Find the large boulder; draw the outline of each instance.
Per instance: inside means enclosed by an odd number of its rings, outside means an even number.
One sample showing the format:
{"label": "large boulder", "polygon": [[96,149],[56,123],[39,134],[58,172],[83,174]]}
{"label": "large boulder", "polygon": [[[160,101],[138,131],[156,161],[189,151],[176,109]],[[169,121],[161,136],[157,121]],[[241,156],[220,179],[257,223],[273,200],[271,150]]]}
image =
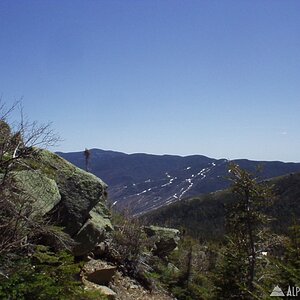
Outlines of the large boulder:
{"label": "large boulder", "polygon": [[90,219],[88,219],[82,227],[76,234],[73,238],[78,242],[74,249],[74,254],[77,256],[83,255],[88,252],[93,250],[98,244],[105,240],[107,233],[113,230],[111,222],[109,218],[109,214],[104,212],[108,211],[107,210],[103,203],[98,203],[90,212]]}
{"label": "large boulder", "polygon": [[51,211],[61,200],[61,196],[57,185],[54,180],[49,178],[44,174],[39,171],[27,170],[22,170],[17,172],[13,172],[9,174],[9,178],[14,182],[15,187],[21,191],[23,196],[28,199],[30,204],[32,207],[32,214],[39,215],[43,216]]}
{"label": "large boulder", "polygon": [[180,240],[180,231],[176,229],[156,226],[146,226],[145,225],[144,230],[147,235],[153,242],[153,254],[162,257],[168,256],[173,250],[177,248],[179,240]]}
{"label": "large boulder", "polygon": [[42,171],[55,180],[58,186],[61,197],[61,201],[60,202],[52,213],[52,217],[62,226],[64,227],[66,232],[73,236],[78,232],[91,217],[90,214],[91,210],[100,202],[104,202],[106,198],[106,190],[107,186],[103,181],[92,174],[81,170],[57,155],[49,151],[43,150],[38,153],[37,159],[41,162]]}
{"label": "large boulder", "polygon": [[64,231],[70,235],[78,243],[74,250],[74,255],[85,255],[94,249],[96,245],[105,239],[108,232],[113,229],[110,219],[110,215],[105,203],[106,199],[106,191],[107,185],[100,179],[93,175],[78,168],[52,152],[45,150],[37,150],[35,158],[26,160],[27,167],[11,173],[10,175],[15,182],[17,187],[22,191],[22,195],[26,195],[33,203],[33,210],[43,215],[47,215],[54,224],[63,227]]}
{"label": "large boulder", "polygon": [[87,280],[94,283],[101,285],[105,285],[109,284],[116,272],[117,268],[116,266],[110,265],[104,261],[91,259],[89,262],[84,265],[81,276]]}

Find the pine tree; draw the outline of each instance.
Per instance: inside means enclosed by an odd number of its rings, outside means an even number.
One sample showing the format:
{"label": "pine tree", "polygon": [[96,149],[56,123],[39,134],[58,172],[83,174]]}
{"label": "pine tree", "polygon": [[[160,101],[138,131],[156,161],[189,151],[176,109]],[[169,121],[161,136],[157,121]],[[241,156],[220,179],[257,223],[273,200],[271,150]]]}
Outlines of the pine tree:
{"label": "pine tree", "polygon": [[269,186],[264,183],[258,183],[256,178],[248,172],[240,168],[233,163],[228,171],[231,173],[233,200],[227,208],[226,219],[227,242],[223,250],[222,257],[218,266],[215,280],[216,288],[216,294],[218,299],[252,299],[252,296],[255,292],[255,282],[259,276],[260,271],[262,267],[261,253],[264,251],[268,244],[267,242],[268,236],[265,232],[266,224],[268,220],[267,216],[263,213],[263,209],[270,204],[273,197],[272,190]]}
{"label": "pine tree", "polygon": [[289,228],[289,238],[286,244],[286,247],[283,259],[283,261],[277,260],[277,264],[279,271],[278,271],[280,278],[280,283],[283,287],[292,286],[296,286],[300,287],[300,226],[295,224]]}

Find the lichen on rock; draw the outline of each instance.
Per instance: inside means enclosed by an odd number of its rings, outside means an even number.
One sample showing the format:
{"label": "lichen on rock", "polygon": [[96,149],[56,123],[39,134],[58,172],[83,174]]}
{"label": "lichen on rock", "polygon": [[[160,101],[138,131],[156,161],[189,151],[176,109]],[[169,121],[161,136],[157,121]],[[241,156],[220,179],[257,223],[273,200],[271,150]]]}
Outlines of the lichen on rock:
{"label": "lichen on rock", "polygon": [[153,226],[146,226],[145,225],[144,230],[148,237],[153,240],[154,247],[153,248],[153,254],[162,257],[168,256],[177,246],[180,239],[180,231],[176,229],[164,227],[155,226],[151,225]]}
{"label": "lichen on rock", "polygon": [[55,225],[61,226],[65,232],[71,236],[78,245],[73,250],[80,255],[84,255],[93,250],[97,244],[105,239],[108,232],[113,229],[110,219],[110,214],[106,206],[106,192],[107,186],[103,181],[92,174],[84,171],[73,165],[57,155],[47,150],[35,149],[35,153],[33,157],[26,159],[26,164],[20,164],[19,168],[15,171],[10,173],[9,175],[22,194],[28,199],[33,206],[33,212],[46,216]]}

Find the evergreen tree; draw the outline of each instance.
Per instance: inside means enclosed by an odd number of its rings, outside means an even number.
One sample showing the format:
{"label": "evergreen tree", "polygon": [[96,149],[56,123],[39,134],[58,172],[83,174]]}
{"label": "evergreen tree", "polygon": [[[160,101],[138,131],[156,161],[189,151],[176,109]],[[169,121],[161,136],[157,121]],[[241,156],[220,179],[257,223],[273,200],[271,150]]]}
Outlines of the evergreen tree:
{"label": "evergreen tree", "polygon": [[286,244],[283,260],[278,259],[276,263],[280,279],[280,283],[282,287],[286,287],[291,286],[295,287],[296,286],[300,287],[300,226],[295,224],[290,229],[289,234],[289,238]]}
{"label": "evergreen tree", "polygon": [[231,188],[234,196],[231,203],[227,208],[226,218],[227,243],[222,252],[222,257],[216,271],[216,276],[215,280],[216,288],[216,294],[218,299],[252,299],[255,292],[255,281],[259,278],[263,265],[262,253],[268,246],[268,236],[265,229],[268,221],[267,216],[263,213],[263,209],[270,204],[273,197],[272,191],[270,187],[264,183],[258,183],[255,177],[235,164],[231,164],[229,171],[231,175],[232,184]]}

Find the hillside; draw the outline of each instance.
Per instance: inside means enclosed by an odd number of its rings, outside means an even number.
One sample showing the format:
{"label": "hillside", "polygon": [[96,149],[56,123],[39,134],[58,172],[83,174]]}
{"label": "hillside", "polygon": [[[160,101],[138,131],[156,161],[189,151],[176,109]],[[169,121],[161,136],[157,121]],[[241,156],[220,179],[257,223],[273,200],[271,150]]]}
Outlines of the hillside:
{"label": "hillside", "polygon": [[[200,155],[194,155],[185,157],[172,155],[154,155],[138,153],[136,154],[127,154],[119,152],[92,149],[89,166],[92,173],[101,178],[108,184],[109,201],[118,210],[129,209],[133,215],[138,215],[178,201],[183,199],[224,189],[229,186],[229,181],[226,179],[229,161],[225,159],[215,159]],[[263,168],[260,174],[260,179],[266,179],[300,171],[300,163],[287,163],[276,161],[254,161],[243,159],[233,161],[249,171],[254,172],[259,165]],[[63,153],[59,152],[58,154],[75,165],[81,168],[85,168],[85,161],[83,152]]]}
{"label": "hillside", "polygon": [[[111,212],[106,208],[107,184],[92,174],[82,170],[55,154],[23,143],[15,144],[16,134],[12,132],[8,124],[0,121],[2,158],[0,162],[1,196],[1,226],[0,258],[2,265],[0,269],[0,299],[98,299],[114,299],[118,300],[139,299],[159,300],[228,299],[235,298],[244,300],[244,290],[226,290],[234,276],[234,281],[242,263],[246,271],[248,260],[239,258],[235,245],[227,244],[222,238],[224,234],[224,213],[226,206],[235,200],[229,190],[219,191],[196,197],[190,200],[186,198],[142,216],[148,225],[141,223],[139,219]],[[289,239],[287,228],[300,211],[299,200],[300,172],[275,178],[269,181],[275,186],[277,197],[273,206],[265,211],[277,218],[273,223],[273,233],[284,233],[285,237],[273,239],[261,238],[260,211],[243,203],[239,206],[242,210],[233,210],[232,227],[231,236],[247,247],[249,239],[245,239],[247,215],[251,214],[251,220],[257,216],[253,234],[257,248],[257,269],[260,273],[259,278],[270,271],[277,275],[271,268],[265,271],[260,253],[270,253],[270,260],[282,260],[283,249],[294,239]],[[212,174],[225,182],[225,174],[235,180],[235,187],[245,184],[239,195],[245,196],[245,190],[255,196],[250,202],[262,201],[262,207],[268,201],[267,192],[252,176],[237,166],[231,166],[230,175],[225,167],[228,161],[220,161],[201,156],[185,157],[136,155],[130,156],[131,164],[123,164],[119,169],[137,179],[150,168],[156,175],[172,166],[172,171],[167,172],[167,184],[162,186],[176,187],[175,179],[169,173],[175,173],[183,177],[197,167],[205,166],[197,176],[190,174],[188,182],[192,188],[198,176],[204,182]],[[261,178],[271,175],[275,166],[281,167],[282,172],[297,164],[267,163]],[[106,158],[107,170],[111,170],[111,159],[118,158],[117,163],[126,162],[127,154],[108,152]],[[226,258],[230,260],[229,271],[232,264],[232,255],[238,257],[234,262],[239,268],[233,271],[233,277],[228,276]],[[258,299],[266,298],[273,284],[265,281],[266,292],[257,289]],[[254,162],[242,160],[238,163],[254,169]],[[237,277],[241,280],[247,276],[243,269]],[[294,263],[294,259],[284,258],[287,263]],[[291,264],[291,272],[295,273],[296,267]],[[223,176],[218,175],[223,166]],[[220,298],[225,290],[226,298]],[[276,282],[285,282],[279,278]],[[226,263],[221,266],[218,261]],[[158,224],[170,226],[163,227]]]}
{"label": "hillside", "polygon": [[[107,195],[107,185],[101,179],[90,173],[84,171],[50,151],[39,148],[23,139],[19,133],[15,133],[7,122],[0,117],[0,226],[1,230],[0,241],[0,299],[24,299],[57,300],[62,299],[117,300],[140,299],[141,294],[144,300],[168,300],[175,299],[154,279],[148,278],[152,261],[171,254],[177,246],[180,239],[178,229],[154,227],[143,228],[120,216],[114,218],[106,205]],[[49,135],[40,127],[37,135],[45,142]],[[37,134],[34,130],[29,141],[36,141]],[[154,247],[158,252],[153,252]]]}
{"label": "hillside", "polygon": [[[184,228],[191,235],[202,240],[212,239],[214,240],[221,239],[224,235],[225,208],[234,200],[230,190],[226,190],[187,199],[156,210],[146,214],[142,217],[144,221],[153,224],[166,225],[177,228]],[[288,227],[292,225],[293,220],[300,215],[300,173],[296,173],[271,179],[269,183],[274,185],[274,189],[276,197],[272,206],[268,208],[266,212],[274,218],[271,224],[275,232],[286,234]]]}

